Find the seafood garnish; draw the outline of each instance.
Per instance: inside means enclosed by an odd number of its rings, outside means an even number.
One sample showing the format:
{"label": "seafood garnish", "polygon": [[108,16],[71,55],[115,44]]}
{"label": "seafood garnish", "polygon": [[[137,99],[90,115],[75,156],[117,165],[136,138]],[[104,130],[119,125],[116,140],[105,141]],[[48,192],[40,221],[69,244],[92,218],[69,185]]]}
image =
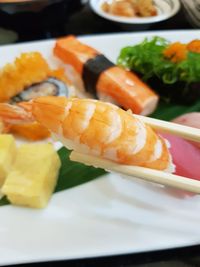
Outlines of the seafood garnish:
{"label": "seafood garnish", "polygon": [[200,95],[200,40],[194,40],[188,43],[175,42],[173,43],[162,37],[157,36],[150,38],[146,38],[141,42],[132,46],[129,46],[122,48],[118,57],[118,65],[126,69],[136,72],[143,81],[147,82],[149,86],[155,90],[166,102],[172,102],[189,105],[194,103],[199,99]]}

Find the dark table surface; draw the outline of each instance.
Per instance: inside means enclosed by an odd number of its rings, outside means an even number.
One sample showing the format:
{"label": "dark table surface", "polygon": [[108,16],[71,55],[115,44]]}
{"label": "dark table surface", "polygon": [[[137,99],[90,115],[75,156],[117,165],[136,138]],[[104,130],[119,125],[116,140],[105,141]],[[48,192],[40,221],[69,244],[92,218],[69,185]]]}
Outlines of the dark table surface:
{"label": "dark table surface", "polygon": [[[166,266],[175,267],[195,267],[200,266],[200,245],[197,246],[153,252],[133,254],[98,258],[75,260],[70,261],[54,262],[42,263],[41,265],[45,267],[55,266],[78,267],[96,267],[100,266],[128,267],[134,266],[141,267],[168,267]],[[84,35],[91,34],[111,33],[120,32],[124,32],[120,27],[105,20],[95,15],[90,9],[88,5],[85,5],[80,11],[80,9],[68,18],[66,22],[58,28],[50,29],[42,35],[32,34],[22,34],[18,40],[19,41],[27,41],[62,36],[66,34]],[[148,31],[156,30],[187,29],[192,29],[191,25],[187,21],[183,10],[181,9],[179,13],[174,17],[165,22],[159,23],[149,28]],[[16,41],[12,34],[6,30],[0,28],[0,43],[3,44],[10,43]],[[31,264],[27,266],[37,266],[40,264]],[[23,267],[28,265],[19,265]]]}
{"label": "dark table surface", "polygon": [[[9,43],[16,41],[20,42],[23,41],[27,41],[43,39],[53,38],[61,36],[68,34],[83,35],[92,34],[113,33],[124,32],[124,29],[121,28],[116,24],[102,18],[93,13],[88,4],[82,6],[82,8],[78,7],[78,11],[74,13],[66,19],[65,23],[56,24],[46,28],[45,30],[38,32],[33,29],[20,32],[19,31],[16,37],[14,31],[10,25],[7,27],[10,29],[7,29],[1,25],[6,22],[1,23],[1,18],[4,14],[0,13],[0,44],[4,44]],[[191,25],[187,21],[182,7],[179,12],[172,18],[166,21],[158,23],[149,27],[147,31],[157,30],[186,29],[192,29]],[[52,19],[56,20],[59,13],[58,13]],[[15,20],[13,24],[17,24]],[[20,23],[20,28],[22,26]],[[12,27],[15,28],[15,25]]]}

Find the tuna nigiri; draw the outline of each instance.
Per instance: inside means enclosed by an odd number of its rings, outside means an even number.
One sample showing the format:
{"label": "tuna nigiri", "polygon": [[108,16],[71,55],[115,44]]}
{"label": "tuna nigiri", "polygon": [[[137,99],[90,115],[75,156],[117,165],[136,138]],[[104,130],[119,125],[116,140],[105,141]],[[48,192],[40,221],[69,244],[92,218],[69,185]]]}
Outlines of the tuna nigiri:
{"label": "tuna nigiri", "polygon": [[[200,130],[200,112],[192,112],[190,113],[185,114],[181,116],[180,116],[173,120],[173,122],[184,125],[196,128],[199,128]],[[200,143],[193,142],[194,145],[199,147],[200,149]]]}
{"label": "tuna nigiri", "polygon": [[195,146],[189,142],[179,137],[174,136],[169,134],[162,134],[162,136],[170,142],[170,151],[173,158],[173,162],[176,166],[175,173],[178,175],[192,178],[193,179],[200,180],[200,150]]}
{"label": "tuna nigiri", "polygon": [[65,63],[71,65],[79,74],[81,76],[84,83],[85,89],[96,96],[101,99],[108,97],[125,109],[131,109],[134,113],[139,114],[148,115],[154,111],[158,102],[158,95],[154,92],[133,73],[115,65],[104,56],[96,50],[80,42],[73,35],[57,40],[54,50],[54,54]]}

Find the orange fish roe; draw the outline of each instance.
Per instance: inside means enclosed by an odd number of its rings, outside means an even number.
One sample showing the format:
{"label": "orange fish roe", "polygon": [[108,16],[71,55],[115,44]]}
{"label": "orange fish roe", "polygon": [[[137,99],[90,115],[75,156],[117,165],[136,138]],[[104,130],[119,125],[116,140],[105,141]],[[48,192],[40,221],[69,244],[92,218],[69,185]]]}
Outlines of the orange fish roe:
{"label": "orange fish roe", "polygon": [[163,53],[165,57],[169,59],[173,62],[175,63],[185,60],[187,57],[187,47],[186,45],[179,42],[175,42],[175,43],[170,44],[164,51]]}
{"label": "orange fish roe", "polygon": [[7,64],[0,72],[0,102],[8,101],[12,97],[16,95],[21,92],[24,88],[41,81],[47,77],[50,70],[48,65],[44,58],[42,57],[40,53],[36,52],[30,53],[23,53],[20,57],[16,58],[15,62],[12,64]]}
{"label": "orange fish roe", "polygon": [[196,40],[198,39],[194,40],[187,44],[187,49],[192,52],[196,53],[200,53],[200,40]]}

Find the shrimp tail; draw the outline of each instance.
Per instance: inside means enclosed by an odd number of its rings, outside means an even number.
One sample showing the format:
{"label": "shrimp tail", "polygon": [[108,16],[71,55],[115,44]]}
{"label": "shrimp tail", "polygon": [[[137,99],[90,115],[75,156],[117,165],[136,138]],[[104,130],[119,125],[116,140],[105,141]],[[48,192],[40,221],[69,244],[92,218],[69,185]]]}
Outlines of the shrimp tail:
{"label": "shrimp tail", "polygon": [[24,109],[24,112],[25,110],[28,114],[29,112],[31,116],[32,112],[32,101],[28,101],[30,102],[21,102],[16,105],[20,107],[23,109]]}
{"label": "shrimp tail", "polygon": [[31,110],[31,103],[20,103],[20,105],[13,105],[5,103],[0,103],[0,118],[4,123],[9,124],[23,124],[29,123],[34,121]]}

